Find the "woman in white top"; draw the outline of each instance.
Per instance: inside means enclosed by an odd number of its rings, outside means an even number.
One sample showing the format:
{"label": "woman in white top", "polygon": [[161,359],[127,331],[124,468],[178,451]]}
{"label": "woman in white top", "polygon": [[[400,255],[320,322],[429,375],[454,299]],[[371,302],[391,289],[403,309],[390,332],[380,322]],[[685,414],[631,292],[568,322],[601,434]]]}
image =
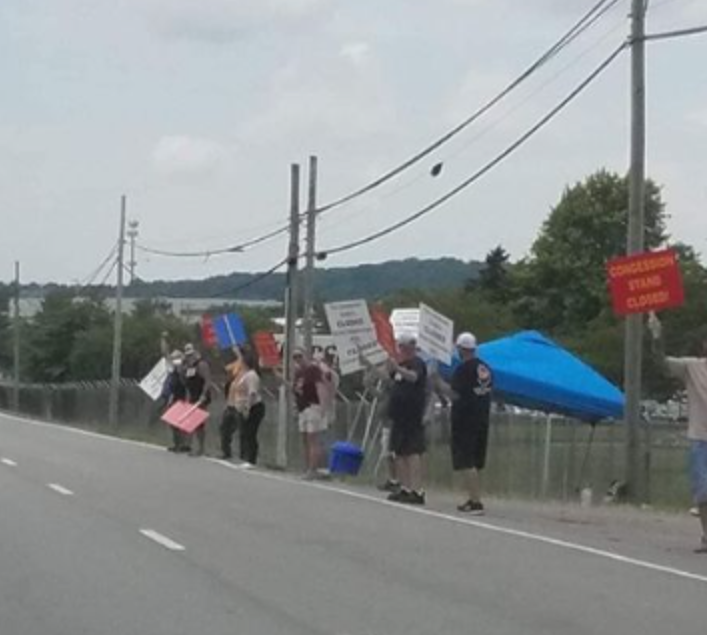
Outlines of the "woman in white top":
{"label": "woman in white top", "polygon": [[228,406],[233,409],[238,421],[240,444],[240,458],[244,463],[252,465],[257,464],[259,448],[258,437],[258,431],[265,414],[265,406],[262,399],[260,377],[257,370],[257,361],[254,354],[247,348],[241,351],[237,350],[240,366],[229,388],[228,397]]}

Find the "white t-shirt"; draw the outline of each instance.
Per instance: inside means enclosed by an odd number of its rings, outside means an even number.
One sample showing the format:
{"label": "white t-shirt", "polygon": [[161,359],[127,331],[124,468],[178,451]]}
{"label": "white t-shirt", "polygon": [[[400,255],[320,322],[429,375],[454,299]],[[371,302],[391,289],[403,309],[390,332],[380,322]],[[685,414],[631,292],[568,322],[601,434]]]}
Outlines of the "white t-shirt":
{"label": "white t-shirt", "polygon": [[687,388],[689,417],[688,430],[688,439],[707,442],[707,358],[681,358],[667,357],[666,362],[669,373],[682,381]]}
{"label": "white t-shirt", "polygon": [[229,405],[233,406],[240,412],[247,412],[251,406],[261,402],[260,387],[260,376],[253,370],[248,370],[235,379],[229,391]]}

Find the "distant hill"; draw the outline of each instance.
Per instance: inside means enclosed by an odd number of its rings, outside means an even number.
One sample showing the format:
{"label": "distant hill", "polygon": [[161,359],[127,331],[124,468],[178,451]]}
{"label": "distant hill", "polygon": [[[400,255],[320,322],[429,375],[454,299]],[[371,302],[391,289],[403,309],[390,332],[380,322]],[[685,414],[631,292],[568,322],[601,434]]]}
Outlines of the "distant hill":
{"label": "distant hill", "polygon": [[[412,259],[344,268],[317,269],[315,278],[318,299],[330,301],[359,298],[374,300],[398,291],[408,289],[432,290],[460,288],[471,278],[476,278],[483,265],[476,262],[466,263],[453,257],[430,260]],[[254,300],[282,300],[286,275],[278,273],[256,282],[258,274],[235,273],[227,276],[218,276],[200,280],[137,282],[130,287],[128,293],[131,297],[142,298],[159,296],[177,298],[214,298],[218,297]],[[245,290],[240,288],[251,283]]]}

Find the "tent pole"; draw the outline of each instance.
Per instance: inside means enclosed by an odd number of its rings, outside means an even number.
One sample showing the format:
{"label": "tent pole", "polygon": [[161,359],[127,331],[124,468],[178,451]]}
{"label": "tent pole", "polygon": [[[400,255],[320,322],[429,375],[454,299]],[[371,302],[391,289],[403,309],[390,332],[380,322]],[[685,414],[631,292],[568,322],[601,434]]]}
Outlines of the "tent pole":
{"label": "tent pole", "polygon": [[543,465],[541,492],[543,499],[547,497],[549,487],[551,454],[552,432],[553,423],[551,414],[548,414],[546,418]]}

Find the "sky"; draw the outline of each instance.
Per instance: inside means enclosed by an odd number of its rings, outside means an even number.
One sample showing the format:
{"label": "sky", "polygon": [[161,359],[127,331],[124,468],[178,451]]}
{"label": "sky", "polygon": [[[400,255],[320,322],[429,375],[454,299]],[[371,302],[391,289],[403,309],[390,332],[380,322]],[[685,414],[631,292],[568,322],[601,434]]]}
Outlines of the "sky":
{"label": "sky", "polygon": [[[396,165],[453,127],[511,81],[594,4],[592,0],[4,0],[0,4],[0,281],[12,278],[14,260],[20,260],[25,281],[86,282],[117,241],[120,196],[126,194],[129,218],[140,222],[139,243],[145,247],[181,251],[218,249],[260,235],[288,222],[290,164],[319,156],[319,204],[351,192]],[[629,154],[629,57],[624,55],[551,125],[484,178],[427,217],[379,241],[329,259],[326,266],[345,266],[410,257],[480,258],[500,243],[517,259],[526,255],[543,222],[565,187],[604,167],[625,173]],[[320,219],[317,246],[325,250],[366,235],[416,211],[447,192],[514,141],[569,92],[627,36],[629,0],[625,0],[519,90],[458,137],[398,179]],[[671,235],[707,253],[707,37],[651,43],[648,52],[648,172],[664,189]],[[202,278],[214,274],[267,269],[285,256],[286,236],[245,253],[204,259],[170,259],[138,252],[138,274],[144,279]],[[648,22],[649,32],[707,24],[707,4],[702,0],[651,0]],[[429,168],[444,160],[443,174],[432,179]]]}

